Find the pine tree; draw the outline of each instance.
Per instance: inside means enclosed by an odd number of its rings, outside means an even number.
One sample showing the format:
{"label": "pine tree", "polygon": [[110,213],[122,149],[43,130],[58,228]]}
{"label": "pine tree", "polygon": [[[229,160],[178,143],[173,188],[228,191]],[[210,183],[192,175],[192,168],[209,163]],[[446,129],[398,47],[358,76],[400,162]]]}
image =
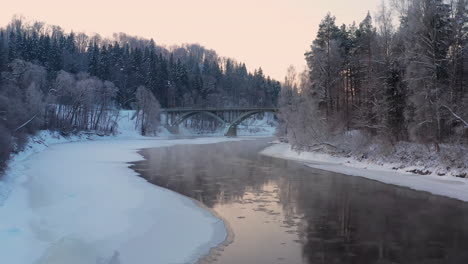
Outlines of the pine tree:
{"label": "pine tree", "polygon": [[5,34],[3,30],[0,30],[0,72],[1,72],[6,68],[7,60],[8,53],[7,48],[5,44]]}
{"label": "pine tree", "polygon": [[313,89],[319,98],[319,108],[325,111],[325,117],[329,119],[338,108],[336,98],[338,92],[337,87],[339,83],[341,66],[343,65],[341,54],[339,48],[340,31],[335,22],[335,18],[329,12],[320,24],[316,39],[311,47],[311,51],[305,54],[308,65],[312,75],[314,76]]}
{"label": "pine tree", "polygon": [[92,42],[94,43],[90,43],[90,45],[88,48],[88,72],[93,76],[99,76],[100,70],[99,66],[100,56],[100,50],[96,42]]}

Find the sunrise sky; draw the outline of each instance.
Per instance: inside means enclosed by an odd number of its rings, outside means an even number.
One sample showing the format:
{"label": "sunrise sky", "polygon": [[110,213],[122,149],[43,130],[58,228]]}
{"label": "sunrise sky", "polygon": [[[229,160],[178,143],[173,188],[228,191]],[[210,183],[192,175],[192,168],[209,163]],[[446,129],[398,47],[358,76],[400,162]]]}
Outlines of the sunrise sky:
{"label": "sunrise sky", "polygon": [[219,55],[235,58],[236,60],[245,62],[250,70],[261,66],[265,73],[279,80],[283,80],[287,67],[292,64],[300,70],[305,67],[303,55],[315,37],[316,31],[321,20],[329,11],[338,18],[336,22],[348,24],[355,20],[359,22],[363,19],[368,11],[374,12],[382,0],[361,0],[357,1],[333,0],[183,0],[172,1],[166,0],[134,0],[130,1],[114,0],[79,0],[75,1],[61,0],[16,0],[1,4],[0,13],[0,25],[5,26],[11,19],[13,15],[23,15],[26,19],[43,21],[49,24],[59,25],[67,31],[74,29],[75,32],[98,33],[104,36],[111,36],[115,31],[148,38],[154,38],[157,43],[168,46],[185,43],[198,43],[208,48],[216,50]]}

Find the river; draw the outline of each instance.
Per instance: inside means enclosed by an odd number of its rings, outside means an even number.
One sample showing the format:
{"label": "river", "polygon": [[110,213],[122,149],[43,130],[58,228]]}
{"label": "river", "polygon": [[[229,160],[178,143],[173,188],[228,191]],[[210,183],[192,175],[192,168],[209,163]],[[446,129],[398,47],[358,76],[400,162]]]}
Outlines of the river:
{"label": "river", "polygon": [[146,159],[133,163],[132,168],[151,183],[198,200],[225,220],[234,236],[232,242],[224,248],[213,253],[205,262],[211,263],[232,264],[246,263],[257,264],[354,263],[358,264],[369,263],[468,263],[468,204],[455,200],[361,178],[314,169],[299,163],[260,155],[259,151],[268,146],[268,139],[253,140],[202,145],[180,145],[163,148],[144,149],[140,152]]}

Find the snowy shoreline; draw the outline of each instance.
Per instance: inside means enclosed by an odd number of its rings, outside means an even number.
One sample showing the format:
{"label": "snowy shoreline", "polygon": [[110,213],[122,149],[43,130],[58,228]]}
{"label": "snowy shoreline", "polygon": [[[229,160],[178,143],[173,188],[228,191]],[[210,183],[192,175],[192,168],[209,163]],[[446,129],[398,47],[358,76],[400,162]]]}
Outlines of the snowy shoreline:
{"label": "snowy shoreline", "polygon": [[0,183],[0,254],[6,263],[28,264],[33,263],[122,263],[195,263],[227,240],[226,226],[224,222],[189,198],[148,183],[129,168],[127,163],[143,159],[138,153],[139,149],[171,146],[179,144],[208,144],[229,141],[246,140],[241,138],[218,138],[182,139],[176,140],[127,136],[108,137],[86,136],[79,136],[64,138],[55,133],[43,132],[33,138],[24,151],[14,156],[4,178]]}
{"label": "snowy shoreline", "polygon": [[299,161],[310,167],[343,174],[362,177],[380,182],[399,186],[421,191],[425,191],[433,194],[452,198],[466,202],[468,202],[468,179],[460,178],[449,176],[427,175],[417,175],[412,173],[400,171],[396,172],[391,165],[387,166],[383,166],[375,164],[362,162],[348,158],[340,157],[335,157],[327,154],[312,152],[298,152],[292,149],[289,144],[283,143],[279,143],[266,148],[260,153],[267,156],[285,159]]}

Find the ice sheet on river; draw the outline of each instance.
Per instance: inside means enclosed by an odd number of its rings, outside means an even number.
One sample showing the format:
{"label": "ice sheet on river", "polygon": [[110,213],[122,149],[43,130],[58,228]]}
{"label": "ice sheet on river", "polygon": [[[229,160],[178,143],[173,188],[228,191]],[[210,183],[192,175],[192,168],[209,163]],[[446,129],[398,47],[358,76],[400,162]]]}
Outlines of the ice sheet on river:
{"label": "ice sheet on river", "polygon": [[223,222],[207,211],[200,208],[191,200],[172,192],[152,185],[136,175],[125,163],[142,159],[135,151],[141,148],[168,146],[176,144],[200,144],[220,142],[234,139],[218,138],[185,140],[118,140],[90,141],[53,145],[41,152],[13,161],[10,171],[15,177],[8,177],[8,184],[12,187],[7,199],[0,206],[0,253],[1,263],[18,264],[73,263],[139,263],[193,263],[202,255],[207,254],[211,248],[224,241],[226,234]]}

